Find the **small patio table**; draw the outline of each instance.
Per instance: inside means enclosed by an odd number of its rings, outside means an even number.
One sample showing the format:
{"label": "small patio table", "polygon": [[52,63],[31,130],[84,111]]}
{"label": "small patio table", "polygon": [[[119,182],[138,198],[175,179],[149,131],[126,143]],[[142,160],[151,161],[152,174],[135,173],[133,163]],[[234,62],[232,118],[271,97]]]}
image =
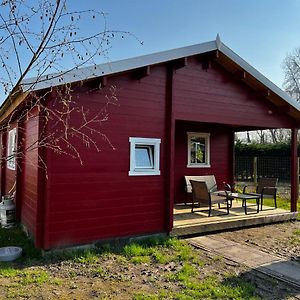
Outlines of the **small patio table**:
{"label": "small patio table", "polygon": [[[227,192],[227,195],[235,199],[241,199],[242,201],[243,207],[244,205],[245,214],[248,214],[247,209],[247,200],[256,200],[257,209],[256,212],[257,213],[259,212],[260,196],[259,194],[249,194],[237,193]],[[224,196],[225,194],[226,193],[222,191],[222,192],[217,193],[221,196]]]}

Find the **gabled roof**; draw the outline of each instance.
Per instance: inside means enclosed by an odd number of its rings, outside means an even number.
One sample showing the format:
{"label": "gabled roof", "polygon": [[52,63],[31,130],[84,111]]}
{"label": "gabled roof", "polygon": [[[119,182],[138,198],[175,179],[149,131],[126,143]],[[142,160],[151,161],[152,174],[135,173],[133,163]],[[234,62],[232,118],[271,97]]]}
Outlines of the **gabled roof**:
{"label": "gabled roof", "polygon": [[113,74],[158,64],[182,58],[206,53],[217,50],[235,63],[261,83],[268,89],[282,98],[289,104],[300,111],[300,104],[292,98],[243,59],[223,43],[222,43],[218,34],[216,40],[194,45],[151,54],[108,63],[106,63],[74,70],[64,74],[58,73],[51,74],[43,77],[35,84],[36,78],[27,79],[22,82],[23,91],[30,90],[39,90],[68,83],[76,82]]}
{"label": "gabled roof", "polygon": [[206,53],[217,49],[215,41],[208,42],[199,44],[156,53],[107,63],[82,68],[71,71],[65,74],[57,73],[51,74],[48,76],[44,76],[36,83],[36,78],[30,78],[22,82],[23,90],[39,90],[51,87],[52,86],[58,86],[67,83],[77,82],[94,78],[132,70],[151,65],[154,65],[170,61],[189,56]]}
{"label": "gabled roof", "polygon": [[[242,72],[247,75],[247,80],[242,79],[247,84],[259,92],[264,92],[267,99],[276,105],[285,109],[293,117],[300,121],[300,104],[263,75],[223,43],[222,43],[218,34],[216,40],[199,44],[156,53],[97,65],[78,69],[74,69],[66,73],[56,73],[44,76],[36,82],[36,78],[30,78],[23,81],[22,86],[23,91],[27,92],[40,90],[69,83],[73,83],[87,80],[99,77],[115,74],[145,67],[159,64],[191,56],[204,54],[211,52],[218,52],[220,57],[215,60],[233,74]],[[0,109],[0,117],[3,113],[3,110],[10,105],[5,100]]]}

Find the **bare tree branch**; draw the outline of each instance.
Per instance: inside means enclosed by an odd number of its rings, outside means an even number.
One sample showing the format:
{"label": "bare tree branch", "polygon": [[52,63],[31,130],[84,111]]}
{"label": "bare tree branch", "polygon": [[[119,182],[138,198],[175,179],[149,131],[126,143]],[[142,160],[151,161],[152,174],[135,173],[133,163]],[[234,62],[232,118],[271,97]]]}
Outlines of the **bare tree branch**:
{"label": "bare tree branch", "polygon": [[[65,155],[77,159],[80,164],[84,163],[81,154],[81,147],[91,147],[100,152],[103,142],[113,150],[114,146],[103,131],[101,125],[109,120],[109,107],[119,105],[117,94],[117,87],[111,86],[104,98],[105,102],[98,111],[90,111],[73,97],[74,84],[63,84],[58,87],[51,87],[46,90],[34,92],[33,86],[42,81],[47,81],[49,72],[57,71],[53,78],[63,79],[65,75],[86,65],[96,65],[97,57],[106,56],[111,46],[111,41],[116,37],[122,38],[126,36],[136,37],[129,32],[117,30],[108,30],[106,16],[103,12],[90,9],[79,11],[68,10],[67,0],[38,0],[34,2],[23,0],[3,0],[0,6],[0,84],[7,96],[7,102],[11,102],[21,92],[30,91],[29,95],[24,102],[17,108],[0,124],[1,132],[7,132],[16,124],[23,124],[39,117],[39,136],[35,139],[25,142],[19,140],[18,145],[12,154],[4,153],[1,158],[2,164],[15,158],[17,163],[26,157],[26,153],[42,148],[48,149],[60,155]],[[45,169],[47,174],[47,164],[39,154],[37,161],[37,167]],[[30,77],[35,77],[26,87],[26,91],[22,82]],[[83,28],[88,27],[90,31],[86,32]],[[95,92],[100,91],[100,86]],[[22,132],[22,126],[18,130]],[[93,25],[87,26],[88,22]]]}

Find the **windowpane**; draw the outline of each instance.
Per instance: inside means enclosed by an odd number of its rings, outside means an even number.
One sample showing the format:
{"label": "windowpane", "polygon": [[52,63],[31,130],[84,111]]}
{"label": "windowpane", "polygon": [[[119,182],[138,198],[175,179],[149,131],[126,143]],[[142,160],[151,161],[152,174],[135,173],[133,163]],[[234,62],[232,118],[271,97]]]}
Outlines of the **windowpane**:
{"label": "windowpane", "polygon": [[187,132],[188,142],[188,160],[187,167],[197,168],[210,167],[210,134],[208,133],[194,132]]}
{"label": "windowpane", "polygon": [[161,139],[155,138],[151,138],[129,137],[130,147],[130,168],[129,173],[128,171],[129,176],[143,176],[156,175],[160,175],[159,163],[160,157],[160,147]]}
{"label": "windowpane", "polygon": [[191,137],[191,163],[199,164],[200,163],[205,163],[206,161],[206,143],[205,145],[206,139],[203,137]]}
{"label": "windowpane", "polygon": [[152,146],[146,146],[136,145],[135,152],[135,163],[137,168],[153,168],[153,157],[154,147]]}
{"label": "windowpane", "polygon": [[14,155],[16,150],[16,127],[8,132],[8,138],[7,155],[8,158],[7,163],[7,167],[10,169],[15,170],[15,163],[16,159]]}

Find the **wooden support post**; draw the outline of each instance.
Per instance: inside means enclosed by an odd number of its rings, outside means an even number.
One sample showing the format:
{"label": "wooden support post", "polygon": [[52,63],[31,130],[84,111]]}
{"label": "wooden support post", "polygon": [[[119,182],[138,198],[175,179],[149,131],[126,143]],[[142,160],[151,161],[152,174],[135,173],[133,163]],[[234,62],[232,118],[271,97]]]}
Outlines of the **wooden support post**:
{"label": "wooden support post", "polygon": [[172,101],[173,97],[173,84],[175,68],[171,63],[168,67],[167,87],[166,108],[166,139],[167,141],[166,146],[166,150],[165,154],[168,159],[166,159],[166,168],[168,176],[166,182],[166,199],[167,201],[166,206],[167,210],[166,215],[166,229],[169,234],[173,228],[173,221],[174,199],[174,169],[175,147],[175,121],[173,115]]}
{"label": "wooden support post", "polygon": [[232,169],[231,170],[230,174],[229,183],[233,185],[235,182],[235,142],[235,133],[233,130],[230,134],[230,144],[231,142],[230,149],[230,158],[231,162],[230,164]]}
{"label": "wooden support post", "polygon": [[291,212],[296,212],[297,210],[297,203],[299,195],[299,179],[298,158],[298,144],[297,142],[298,128],[292,128],[291,131]]}

